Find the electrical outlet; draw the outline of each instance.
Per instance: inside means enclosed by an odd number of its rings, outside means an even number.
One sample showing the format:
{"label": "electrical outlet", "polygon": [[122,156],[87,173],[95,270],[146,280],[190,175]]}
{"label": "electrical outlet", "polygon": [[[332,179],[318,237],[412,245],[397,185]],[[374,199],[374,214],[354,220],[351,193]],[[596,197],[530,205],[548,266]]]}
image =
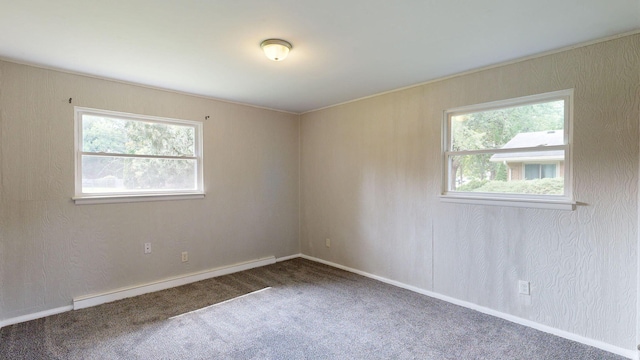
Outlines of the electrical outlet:
{"label": "electrical outlet", "polygon": [[144,243],[144,254],[150,254],[151,252],[151,243],[147,242],[148,243]]}
{"label": "electrical outlet", "polygon": [[331,239],[327,238],[325,242],[326,247],[329,248],[331,245]]}
{"label": "electrical outlet", "polygon": [[530,295],[530,282],[527,281],[519,280],[518,283],[519,294],[528,295]]}
{"label": "electrical outlet", "polygon": [[184,251],[186,252],[182,252],[182,262],[188,262],[188,252]]}

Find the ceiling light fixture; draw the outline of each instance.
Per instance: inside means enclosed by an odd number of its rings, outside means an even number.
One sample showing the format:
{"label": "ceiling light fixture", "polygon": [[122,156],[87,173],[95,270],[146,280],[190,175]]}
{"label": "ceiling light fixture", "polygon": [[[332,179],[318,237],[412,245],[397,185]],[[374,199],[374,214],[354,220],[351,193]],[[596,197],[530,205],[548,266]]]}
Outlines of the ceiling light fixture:
{"label": "ceiling light fixture", "polygon": [[263,41],[260,45],[264,52],[267,57],[271,60],[276,61],[280,61],[284,60],[287,56],[289,52],[292,47],[291,43],[284,40],[278,39],[268,39]]}

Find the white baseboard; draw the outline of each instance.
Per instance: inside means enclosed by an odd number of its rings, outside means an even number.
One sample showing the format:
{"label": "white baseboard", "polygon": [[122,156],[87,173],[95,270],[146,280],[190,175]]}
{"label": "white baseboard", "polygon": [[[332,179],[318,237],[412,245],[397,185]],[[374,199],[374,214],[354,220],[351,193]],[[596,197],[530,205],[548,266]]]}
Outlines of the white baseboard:
{"label": "white baseboard", "polygon": [[20,323],[29,321],[34,320],[45,317],[58,314],[72,310],[73,308],[71,305],[67,306],[56,308],[35,313],[29,314],[7,319],[0,321],[0,329],[3,327]]}
{"label": "white baseboard", "polygon": [[241,263],[206,271],[194,273],[137,286],[118,289],[110,292],[73,298],[73,306],[66,306],[12,318],[0,321],[0,328],[11,325],[65,312],[84,308],[135,296],[166,289],[220,276],[297,258],[302,258],[327,265],[347,271],[428,296],[513,322],[525,326],[610,352],[631,359],[638,359],[637,351],[622,348],[603,342],[585,337],[488,308],[476,304],[461,300],[375,275],[325,260],[302,254],[296,254],[288,256],[277,258],[273,256]]}
{"label": "white baseboard", "polygon": [[244,262],[228,266],[166,279],[150,283],[130,287],[122,288],[103,293],[78,297],[73,299],[73,309],[76,310],[98,305],[122,299],[171,288],[203,280],[242,271],[275,263],[276,261],[275,257],[270,257]]}
{"label": "white baseboard", "polygon": [[600,341],[592,339],[525,319],[495,310],[472,303],[454,298],[389,279],[328,261],[310,256],[302,254],[299,257],[309,260],[327,265],[360,275],[421,294],[442,300],[457,305],[471,309],[515,323],[571,340],[631,359],[638,359],[638,354],[636,350],[626,349],[622,348]]}
{"label": "white baseboard", "polygon": [[297,258],[302,257],[302,254],[300,253],[292,255],[276,258],[276,262],[281,262],[294,259]]}
{"label": "white baseboard", "polygon": [[[79,297],[73,299],[73,305],[66,306],[11,318],[0,321],[0,328],[57,314],[73,310],[76,310],[98,305],[109,302],[183,285],[203,280],[246,270],[275,263],[276,261],[274,256],[264,258],[240,263],[232,265],[209,270],[166,279],[150,283],[115,290],[108,292]],[[278,261],[283,261],[299,257],[299,253],[288,257],[279,258]]]}

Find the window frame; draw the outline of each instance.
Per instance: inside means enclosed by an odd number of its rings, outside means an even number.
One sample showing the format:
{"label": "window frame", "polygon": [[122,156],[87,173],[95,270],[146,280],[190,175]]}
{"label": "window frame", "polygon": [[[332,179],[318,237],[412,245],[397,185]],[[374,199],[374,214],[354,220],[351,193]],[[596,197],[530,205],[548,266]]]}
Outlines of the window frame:
{"label": "window frame", "polygon": [[[86,204],[133,202],[172,200],[201,199],[205,197],[203,174],[204,155],[203,150],[203,126],[202,122],[122,112],[75,106],[74,111],[74,195],[72,199],[77,205]],[[129,191],[101,193],[87,193],[82,190],[82,156],[89,153],[82,152],[83,138],[83,115],[101,116],[123,120],[138,121],[152,123],[189,126],[195,128],[194,141],[194,156],[185,158],[196,160],[196,189],[192,190]],[[179,157],[151,155],[156,158],[181,158]],[[126,157],[139,157],[129,155]],[[140,158],[146,158],[143,154]]]}
{"label": "window frame", "polygon": [[[442,168],[442,178],[440,199],[445,202],[468,203],[484,205],[491,205],[536,208],[546,208],[562,210],[574,210],[576,204],[573,200],[573,190],[572,186],[573,172],[572,164],[573,106],[573,89],[567,89],[558,91],[471,105],[445,110],[443,116],[441,154]],[[544,146],[544,150],[564,150],[564,195],[523,194],[474,192],[450,191],[450,179],[456,174],[452,174],[451,159],[457,155],[491,154],[513,152],[541,151],[539,147],[529,147],[513,149],[491,149],[452,151],[452,140],[451,121],[452,117],[466,114],[549,102],[563,100],[565,113],[563,133],[564,145]]]}

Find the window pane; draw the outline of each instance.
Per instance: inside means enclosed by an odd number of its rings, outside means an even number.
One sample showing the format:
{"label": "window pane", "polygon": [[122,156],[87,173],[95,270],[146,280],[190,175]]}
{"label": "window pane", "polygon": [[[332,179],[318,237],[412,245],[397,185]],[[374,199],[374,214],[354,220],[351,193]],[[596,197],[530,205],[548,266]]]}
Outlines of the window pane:
{"label": "window pane", "polygon": [[556,164],[542,164],[541,167],[541,178],[552,178],[556,177]]}
{"label": "window pane", "polygon": [[525,164],[525,179],[528,180],[539,179],[540,177],[540,165],[538,164]]}
{"label": "window pane", "polygon": [[195,156],[195,127],[191,126],[174,124],[155,123],[83,114],[82,119],[83,138],[82,151],[87,152],[97,152],[144,155],[179,156]]}
{"label": "window pane", "polygon": [[92,156],[84,155],[82,159],[82,192],[87,193],[125,192],[135,190],[143,192],[150,191],[181,190],[197,190],[196,159],[148,159],[108,156]]}
{"label": "window pane", "polygon": [[507,148],[516,148],[558,145],[564,144],[563,132],[564,124],[564,99],[551,102],[519,106],[495,110],[485,111],[451,116],[451,151]]}
{"label": "window pane", "polygon": [[[540,178],[541,170],[540,164],[523,164],[523,161],[516,156],[509,158],[496,158],[497,154],[476,154],[474,155],[458,155],[449,157],[449,165],[451,169],[451,178],[447,188],[453,192],[474,192],[519,194],[564,195],[564,181],[563,174],[556,172],[554,177]],[[556,151],[529,152],[530,157],[536,156],[548,158],[558,156]],[[565,153],[561,150],[559,156],[563,157]]]}
{"label": "window pane", "polygon": [[127,137],[125,128],[126,120],[110,119],[87,115],[82,115],[82,134],[83,138],[82,151],[89,152],[123,153],[127,153],[126,148]]}

